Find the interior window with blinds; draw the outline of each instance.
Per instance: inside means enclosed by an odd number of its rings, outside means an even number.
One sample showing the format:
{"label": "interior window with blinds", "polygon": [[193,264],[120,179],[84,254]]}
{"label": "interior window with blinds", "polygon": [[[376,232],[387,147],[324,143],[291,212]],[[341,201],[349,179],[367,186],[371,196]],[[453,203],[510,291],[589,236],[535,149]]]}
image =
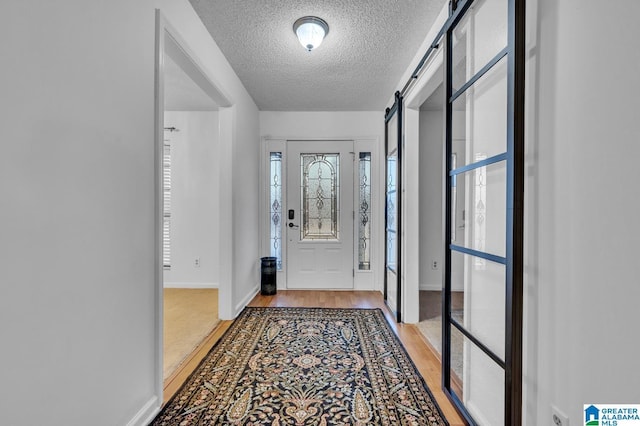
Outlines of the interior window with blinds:
{"label": "interior window with blinds", "polygon": [[171,268],[170,232],[171,206],[171,145],[165,140],[163,152],[163,232],[163,268],[167,270]]}

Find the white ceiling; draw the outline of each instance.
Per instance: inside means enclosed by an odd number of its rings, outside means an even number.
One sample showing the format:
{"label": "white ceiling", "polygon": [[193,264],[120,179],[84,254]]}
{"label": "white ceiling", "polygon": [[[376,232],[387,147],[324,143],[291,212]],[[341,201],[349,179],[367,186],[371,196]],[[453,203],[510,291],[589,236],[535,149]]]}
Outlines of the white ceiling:
{"label": "white ceiling", "polygon": [[[301,111],[331,111],[384,110],[396,87],[445,2],[441,0],[189,0],[258,106],[260,110]],[[307,52],[299,43],[291,27],[297,18],[308,15],[317,16],[328,22],[330,30],[322,45],[312,52]]]}

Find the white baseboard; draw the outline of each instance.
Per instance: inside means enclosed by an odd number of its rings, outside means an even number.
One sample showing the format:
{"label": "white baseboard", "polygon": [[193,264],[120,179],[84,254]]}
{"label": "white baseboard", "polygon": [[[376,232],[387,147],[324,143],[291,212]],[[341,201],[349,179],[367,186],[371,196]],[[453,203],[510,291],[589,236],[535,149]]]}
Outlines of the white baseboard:
{"label": "white baseboard", "polygon": [[164,282],[164,288],[180,288],[203,289],[215,289],[219,288],[219,283],[214,283],[182,282]]}
{"label": "white baseboard", "polygon": [[253,289],[255,290],[250,291],[247,295],[241,302],[236,305],[235,310],[234,317],[238,315],[248,304],[257,294],[260,290],[260,285],[255,285],[257,286]]}
{"label": "white baseboard", "polygon": [[442,285],[441,283],[433,284],[435,283],[427,284],[429,283],[425,284],[424,283],[419,285],[419,290],[424,291],[441,291],[442,289]]}
{"label": "white baseboard", "polygon": [[[419,290],[424,291],[442,291],[442,284],[438,283],[439,284],[420,284],[419,286]],[[452,291],[459,292],[464,291],[464,289],[462,288],[452,288]]]}
{"label": "white baseboard", "polygon": [[159,413],[161,408],[160,399],[155,394],[136,414],[127,424],[127,426],[147,426],[155,417]]}
{"label": "white baseboard", "polygon": [[375,275],[369,272],[371,271],[364,272],[356,272],[354,279],[354,291],[371,291],[375,289]]}

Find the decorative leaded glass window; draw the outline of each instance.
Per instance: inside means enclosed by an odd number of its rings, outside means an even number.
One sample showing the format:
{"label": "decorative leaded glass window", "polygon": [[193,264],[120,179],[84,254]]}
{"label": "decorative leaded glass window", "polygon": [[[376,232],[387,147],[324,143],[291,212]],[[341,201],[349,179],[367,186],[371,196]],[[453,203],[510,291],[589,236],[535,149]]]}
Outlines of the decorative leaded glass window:
{"label": "decorative leaded glass window", "polygon": [[339,154],[306,154],[301,154],[301,190],[302,212],[301,240],[330,240],[339,238],[338,220],[339,216]]}
{"label": "decorative leaded glass window", "polygon": [[397,223],[396,219],[397,209],[396,177],[397,173],[397,157],[387,157],[387,170],[388,174],[387,179],[387,198],[386,202],[387,214],[387,265],[389,269],[396,271],[397,245]]}
{"label": "decorative leaded glass window", "polygon": [[370,261],[371,251],[370,247],[371,241],[371,152],[361,152],[359,155],[358,173],[359,177],[359,209],[358,238],[359,242],[358,253],[358,270],[370,270],[371,266]]}
{"label": "decorative leaded glass window", "polygon": [[277,258],[277,271],[282,269],[282,152],[271,152],[270,155],[270,234],[270,256]]}

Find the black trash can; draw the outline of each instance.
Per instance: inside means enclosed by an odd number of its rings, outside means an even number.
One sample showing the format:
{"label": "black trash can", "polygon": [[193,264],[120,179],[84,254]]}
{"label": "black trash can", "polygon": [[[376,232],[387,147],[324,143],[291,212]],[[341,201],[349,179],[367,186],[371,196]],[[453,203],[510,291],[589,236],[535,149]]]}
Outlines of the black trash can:
{"label": "black trash can", "polygon": [[261,295],[275,295],[277,291],[276,287],[276,283],[277,257],[261,257]]}

